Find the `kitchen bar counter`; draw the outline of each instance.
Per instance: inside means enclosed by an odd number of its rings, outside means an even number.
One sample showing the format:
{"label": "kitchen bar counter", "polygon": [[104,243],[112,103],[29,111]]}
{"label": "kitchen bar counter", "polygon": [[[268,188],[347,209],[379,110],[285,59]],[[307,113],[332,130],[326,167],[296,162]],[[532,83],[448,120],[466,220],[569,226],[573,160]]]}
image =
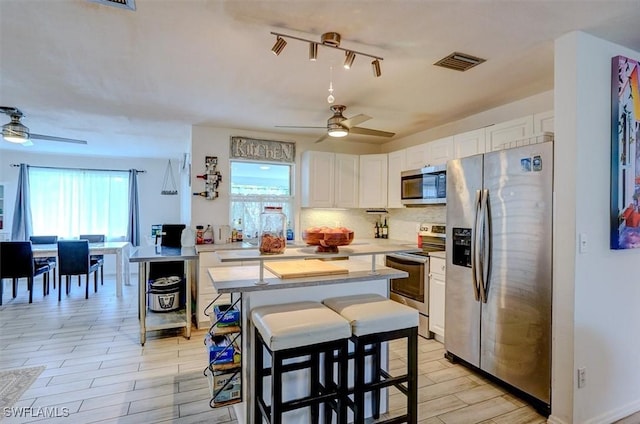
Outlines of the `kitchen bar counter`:
{"label": "kitchen bar counter", "polygon": [[[259,306],[280,304],[303,301],[321,301],[329,297],[343,296],[367,293],[373,293],[389,297],[389,279],[408,277],[406,272],[375,263],[375,255],[388,253],[420,250],[408,244],[377,240],[371,243],[362,241],[341,248],[338,254],[315,253],[315,246],[287,248],[283,255],[260,255],[257,249],[217,251],[222,262],[237,262],[243,266],[211,267],[206,269],[212,285],[219,294],[241,295],[241,345],[242,359],[241,388],[243,401],[233,405],[239,423],[254,423],[253,404],[253,376],[254,372],[253,335],[253,326],[250,319],[250,311]],[[348,274],[280,279],[264,268],[264,262],[282,260],[304,260],[310,258],[341,258],[347,256],[360,256],[360,258],[352,258],[331,262],[335,266],[347,269]],[[304,396],[306,392],[306,376],[304,371],[296,371],[287,377],[284,396]],[[310,422],[307,409],[291,411],[287,417],[290,422]],[[385,389],[380,405],[382,413],[387,410],[388,393]],[[388,348],[384,346],[381,353],[381,364],[388,364]],[[363,255],[371,255],[372,261],[363,260]],[[372,412],[367,405],[366,415],[371,416]],[[247,261],[254,261],[254,264],[247,265]],[[256,284],[260,280],[264,284]]]}

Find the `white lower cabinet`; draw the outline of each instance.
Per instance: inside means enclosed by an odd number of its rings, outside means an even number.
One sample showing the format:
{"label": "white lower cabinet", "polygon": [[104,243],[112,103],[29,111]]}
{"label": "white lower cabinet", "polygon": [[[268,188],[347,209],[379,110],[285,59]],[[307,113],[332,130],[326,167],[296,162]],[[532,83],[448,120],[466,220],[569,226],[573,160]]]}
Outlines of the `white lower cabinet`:
{"label": "white lower cabinet", "polygon": [[445,318],[445,278],[446,260],[441,258],[432,257],[430,257],[429,280],[429,330],[435,334],[437,340],[444,342]]}

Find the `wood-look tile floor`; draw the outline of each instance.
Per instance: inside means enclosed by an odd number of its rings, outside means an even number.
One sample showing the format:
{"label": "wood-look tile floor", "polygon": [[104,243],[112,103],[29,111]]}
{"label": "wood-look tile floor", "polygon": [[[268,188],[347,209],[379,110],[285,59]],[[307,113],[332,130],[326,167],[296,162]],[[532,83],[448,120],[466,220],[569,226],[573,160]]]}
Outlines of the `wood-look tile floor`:
{"label": "wood-look tile floor", "polygon": [[[21,279],[18,297],[12,300],[10,281],[5,281],[4,305],[0,307],[0,369],[46,365],[45,370],[14,406],[28,408],[30,417],[0,416],[3,423],[156,423],[238,423],[231,408],[210,409],[207,379],[201,374],[207,363],[203,344],[204,330],[192,330],[191,340],[184,339],[182,329],[148,333],[145,347],[140,346],[136,286],[124,286],[124,297],[116,298],[113,276],[105,276],[105,284],[85,301],[83,287],[73,286],[71,294],[58,303],[56,290],[43,299],[40,277],[36,279],[33,303],[29,305],[25,281]],[[547,421],[524,402],[461,366],[449,363],[443,356],[443,346],[436,341],[419,338],[419,422],[423,424],[483,423],[488,424],[535,424]],[[394,343],[390,346],[391,369],[402,369],[405,360],[402,345]],[[390,396],[390,414],[395,415],[404,409],[404,396],[396,393]]]}

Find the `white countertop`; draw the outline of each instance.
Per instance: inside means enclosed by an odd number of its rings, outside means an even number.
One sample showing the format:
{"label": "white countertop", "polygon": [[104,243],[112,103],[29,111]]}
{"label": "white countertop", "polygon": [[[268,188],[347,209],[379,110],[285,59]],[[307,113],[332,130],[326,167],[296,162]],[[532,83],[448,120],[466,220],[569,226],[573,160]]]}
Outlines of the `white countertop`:
{"label": "white countertop", "polygon": [[446,259],[446,251],[437,251],[433,252],[429,252],[429,256],[444,259]]}
{"label": "white countertop", "polygon": [[224,250],[216,251],[219,257],[221,262],[256,261],[315,258],[330,258],[350,256],[373,255],[400,252],[408,252],[421,250],[413,245],[405,242],[393,240],[375,239],[360,239],[346,246],[340,246],[337,253],[316,253],[316,246],[292,247],[287,247],[284,253],[273,255],[262,255],[256,247],[244,249]]}
{"label": "white countertop", "polygon": [[[208,268],[208,273],[213,283],[214,288],[220,293],[233,293],[270,290],[334,284],[338,284],[372,280],[386,280],[396,278],[404,278],[408,276],[407,272],[376,264],[375,275],[371,269],[371,262],[359,260],[345,260],[334,262],[336,266],[347,268],[349,274],[282,279],[275,276],[267,270],[263,270],[263,281],[268,284],[257,284],[260,274],[260,265],[223,267],[214,267]],[[281,259],[286,259],[281,254]]]}

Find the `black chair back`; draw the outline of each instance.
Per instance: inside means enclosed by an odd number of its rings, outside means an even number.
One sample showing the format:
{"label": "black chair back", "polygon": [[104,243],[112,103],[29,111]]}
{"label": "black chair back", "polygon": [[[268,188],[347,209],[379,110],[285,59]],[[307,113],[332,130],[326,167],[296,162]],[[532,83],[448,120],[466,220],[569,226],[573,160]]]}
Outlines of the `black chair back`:
{"label": "black chair back", "polygon": [[30,236],[30,241],[34,244],[56,244],[57,242],[58,237],[55,235],[51,236],[47,235],[45,236]]}
{"label": "black chair back", "polygon": [[86,234],[78,236],[80,237],[78,238],[82,240],[86,240],[90,243],[94,243],[105,242],[105,235],[103,234]]}
{"label": "black chair back", "polygon": [[162,233],[161,245],[168,247],[181,247],[181,238],[182,232],[187,226],[183,224],[162,224]]}
{"label": "black chair back", "polygon": [[58,259],[59,275],[78,275],[87,274],[90,268],[89,243],[87,240],[63,240],[58,242]]}
{"label": "black chair back", "polygon": [[32,246],[30,241],[8,241],[0,243],[0,279],[5,278],[15,278],[34,277],[35,271],[35,267],[33,257]]}

